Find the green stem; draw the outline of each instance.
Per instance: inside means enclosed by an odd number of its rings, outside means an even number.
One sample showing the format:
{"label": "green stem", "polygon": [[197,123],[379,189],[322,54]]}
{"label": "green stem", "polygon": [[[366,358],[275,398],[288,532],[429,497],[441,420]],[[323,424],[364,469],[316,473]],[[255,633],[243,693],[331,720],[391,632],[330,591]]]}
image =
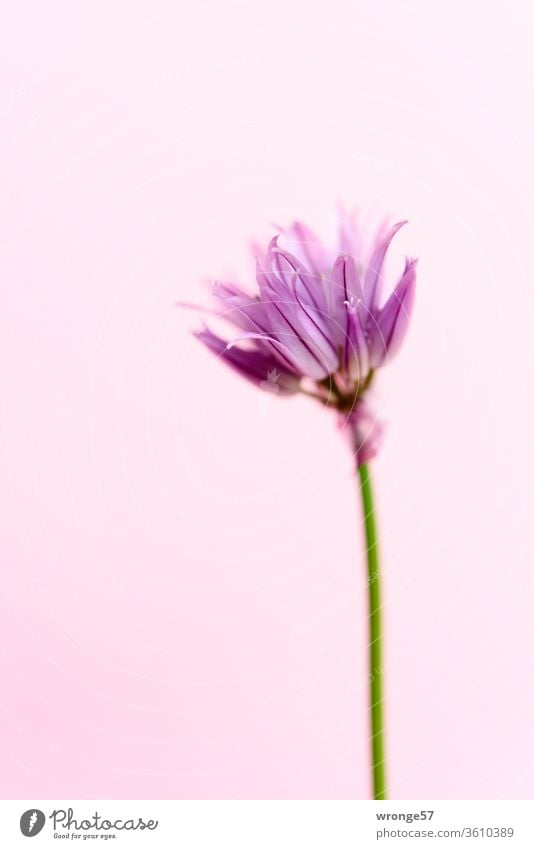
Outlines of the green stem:
{"label": "green stem", "polygon": [[370,719],[372,766],[373,784],[373,799],[382,800],[387,798],[385,759],[383,699],[383,675],[380,572],[378,550],[378,536],[376,527],[374,502],[369,467],[364,463],[359,469],[367,551],[369,615],[369,653]]}

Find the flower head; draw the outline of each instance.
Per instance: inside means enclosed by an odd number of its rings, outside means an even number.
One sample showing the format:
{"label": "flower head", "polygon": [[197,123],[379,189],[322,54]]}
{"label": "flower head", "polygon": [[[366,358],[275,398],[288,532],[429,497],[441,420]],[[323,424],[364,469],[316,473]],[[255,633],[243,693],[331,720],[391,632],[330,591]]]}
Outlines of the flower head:
{"label": "flower head", "polygon": [[[384,261],[392,238],[406,222],[402,221],[381,230],[370,247],[361,244],[353,217],[341,212],[336,246],[332,251],[303,223],[297,221],[274,237],[264,251],[255,248],[257,294],[250,295],[231,282],[214,282],[212,293],[217,303],[216,314],[230,322],[237,331],[226,341],[206,327],[194,335],[237,372],[264,390],[283,395],[305,392],[338,409],[350,426],[358,460],[363,463],[376,452],[376,435],[362,442],[363,423],[369,422],[369,410],[362,400],[376,369],[383,367],[399,349],[405,336],[413,306],[416,275],[416,259],[406,258],[404,269],[392,292],[384,299],[382,293]],[[366,429],[375,435],[375,427]]]}

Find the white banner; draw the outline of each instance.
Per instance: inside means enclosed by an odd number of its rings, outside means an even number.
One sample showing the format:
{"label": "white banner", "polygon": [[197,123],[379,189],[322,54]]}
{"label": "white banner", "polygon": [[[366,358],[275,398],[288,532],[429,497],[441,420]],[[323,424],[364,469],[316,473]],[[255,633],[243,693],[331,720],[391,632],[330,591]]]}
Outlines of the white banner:
{"label": "white banner", "polygon": [[[9,849],[19,846],[59,846],[69,844],[126,847],[183,847],[187,849],[322,849],[368,849],[372,846],[420,849],[452,846],[505,847],[509,849],[534,849],[534,803],[525,801],[426,801],[375,802],[357,801],[156,801],[152,800],[52,801],[0,801],[0,845]],[[27,843],[35,837],[35,844]]]}

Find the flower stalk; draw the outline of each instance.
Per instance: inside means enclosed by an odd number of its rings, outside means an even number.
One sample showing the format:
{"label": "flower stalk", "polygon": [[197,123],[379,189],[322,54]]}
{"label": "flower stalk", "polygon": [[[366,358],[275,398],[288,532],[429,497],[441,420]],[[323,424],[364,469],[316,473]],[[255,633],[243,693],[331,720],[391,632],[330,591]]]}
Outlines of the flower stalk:
{"label": "flower stalk", "polygon": [[368,602],[369,606],[368,626],[369,640],[369,705],[373,800],[383,800],[387,798],[387,790],[385,758],[383,677],[382,638],[381,572],[379,562],[378,539],[373,492],[369,468],[366,463],[359,466],[359,475],[365,533],[367,565]]}

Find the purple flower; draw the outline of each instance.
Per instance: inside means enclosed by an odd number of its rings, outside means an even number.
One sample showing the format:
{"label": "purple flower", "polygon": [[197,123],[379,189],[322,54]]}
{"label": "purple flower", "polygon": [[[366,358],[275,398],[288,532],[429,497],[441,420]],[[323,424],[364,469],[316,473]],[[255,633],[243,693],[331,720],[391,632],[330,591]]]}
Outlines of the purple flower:
{"label": "purple flower", "polygon": [[394,236],[406,222],[402,221],[381,230],[370,246],[361,244],[353,217],[341,212],[339,221],[337,243],[333,252],[303,223],[296,221],[273,239],[264,251],[255,248],[258,294],[250,295],[236,285],[225,282],[215,282],[212,293],[217,304],[215,314],[233,324],[235,332],[225,340],[206,327],[195,334],[211,351],[244,377],[263,389],[283,395],[303,392],[339,410],[350,428],[359,463],[364,462],[376,453],[378,427],[370,425],[370,412],[362,399],[372,380],[375,370],[384,366],[399,349],[405,336],[413,306],[417,261],[407,257],[401,277],[387,298],[382,295],[383,271],[386,253]]}

